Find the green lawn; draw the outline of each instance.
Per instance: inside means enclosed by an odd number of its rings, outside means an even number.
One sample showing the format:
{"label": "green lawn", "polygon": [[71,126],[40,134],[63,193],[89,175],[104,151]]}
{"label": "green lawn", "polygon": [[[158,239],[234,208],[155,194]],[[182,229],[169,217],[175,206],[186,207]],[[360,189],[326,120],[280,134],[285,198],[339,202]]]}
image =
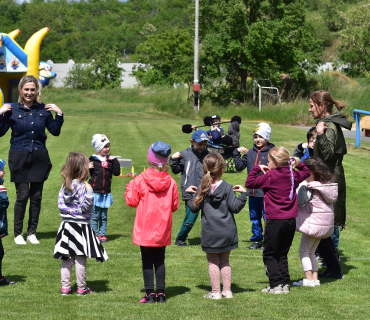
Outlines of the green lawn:
{"label": "green lawn", "polygon": [[[167,303],[162,305],[143,305],[138,302],[144,294],[139,247],[132,243],[132,232],[135,210],[126,206],[124,199],[125,186],[131,178],[114,178],[112,190],[115,204],[109,209],[107,253],[110,259],[102,264],[88,259],[87,277],[88,285],[95,290],[94,294],[82,297],[60,297],[60,262],[52,258],[56,233],[61,221],[57,205],[57,196],[62,180],[59,173],[69,151],[80,151],[89,156],[94,152],[90,142],[94,133],[105,133],[110,140],[112,154],[132,159],[135,171],[139,173],[147,166],[146,158],[149,145],[158,140],[170,143],[173,152],[188,148],[190,136],[182,133],[181,126],[185,123],[199,124],[199,120],[181,119],[147,110],[142,103],[99,103],[81,102],[76,104],[57,102],[65,114],[65,122],[60,137],[53,137],[49,134],[47,144],[53,165],[53,169],[44,189],[43,204],[37,236],[42,244],[21,246],[15,245],[13,239],[13,206],[15,199],[15,188],[9,181],[9,172],[4,179],[11,205],[8,210],[10,236],[3,238],[5,253],[3,264],[3,272],[9,279],[17,281],[17,285],[0,288],[0,319],[162,319],[197,319],[308,318],[326,319],[337,318],[366,319],[369,306],[370,246],[368,185],[369,151],[350,147],[344,161],[347,183],[347,227],[341,234],[340,250],[344,279],[340,281],[323,281],[319,288],[292,288],[290,295],[273,295],[260,293],[267,284],[261,251],[250,251],[246,249],[251,234],[248,210],[244,209],[236,218],[239,233],[240,247],[232,252],[230,260],[233,274],[232,289],[235,299],[211,300],[202,297],[210,287],[206,257],[200,246],[200,219],[190,234],[189,247],[168,246],[166,258]],[[292,127],[272,125],[272,142],[278,146],[283,146],[292,151],[297,143],[304,141],[306,132]],[[303,273],[298,254],[300,234],[297,233],[289,255],[291,277],[293,281],[302,279]],[[243,121],[241,127],[241,144],[249,148],[253,145],[252,131],[257,122]],[[173,214],[173,243],[184,216],[184,204],[181,202],[179,210]],[[233,184],[245,184],[246,172],[232,174],[225,174],[224,179]],[[0,157],[7,161],[10,133],[0,139]],[[361,147],[370,147],[370,144],[361,142]],[[181,176],[173,176],[178,183]],[[76,283],[74,275],[71,282]]]}

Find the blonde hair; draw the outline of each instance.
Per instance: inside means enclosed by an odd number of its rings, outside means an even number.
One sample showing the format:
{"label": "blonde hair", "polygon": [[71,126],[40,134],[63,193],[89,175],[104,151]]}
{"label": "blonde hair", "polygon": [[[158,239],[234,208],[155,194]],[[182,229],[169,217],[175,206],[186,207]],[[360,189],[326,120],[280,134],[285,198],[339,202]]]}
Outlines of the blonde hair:
{"label": "blonde hair", "polygon": [[206,195],[209,190],[212,183],[215,178],[222,176],[226,163],[224,159],[220,154],[216,153],[211,153],[206,156],[203,161],[203,168],[202,170],[205,175],[201,181],[200,190],[197,196],[194,201],[193,205],[196,207],[199,207],[199,204],[205,199]]}
{"label": "blonde hair", "polygon": [[66,189],[72,192],[72,180],[76,179],[80,182],[84,182],[90,176],[89,171],[89,159],[83,153],[75,152],[70,152],[66,160],[66,164],[62,167],[61,174],[64,180],[63,185]]}
{"label": "blonde hair", "polygon": [[27,76],[25,76],[21,78],[20,82],[18,84],[19,97],[18,100],[19,103],[24,104],[24,98],[22,93],[22,89],[25,84],[30,83],[34,83],[36,87],[35,100],[39,103],[42,101],[40,100],[41,94],[41,88],[42,88],[41,84],[38,79],[31,75]]}
{"label": "blonde hair", "polygon": [[282,147],[275,147],[271,149],[270,148],[269,155],[271,159],[274,163],[276,167],[289,166],[291,158],[292,159],[294,159],[294,163],[293,161],[292,166],[294,169],[300,162],[299,158],[295,157],[290,157],[289,151],[286,148]]}
{"label": "blonde hair", "polygon": [[161,166],[161,167],[152,163],[148,162],[148,166],[151,168],[152,168],[157,171],[162,172],[167,172],[168,170],[168,164],[166,163],[165,165]]}
{"label": "blonde hair", "polygon": [[332,111],[334,104],[339,111],[341,111],[345,106],[344,102],[340,101],[334,101],[329,92],[323,90],[319,90],[312,93],[311,93],[310,97],[314,103],[318,105],[318,106],[322,105],[328,113],[332,114]]}

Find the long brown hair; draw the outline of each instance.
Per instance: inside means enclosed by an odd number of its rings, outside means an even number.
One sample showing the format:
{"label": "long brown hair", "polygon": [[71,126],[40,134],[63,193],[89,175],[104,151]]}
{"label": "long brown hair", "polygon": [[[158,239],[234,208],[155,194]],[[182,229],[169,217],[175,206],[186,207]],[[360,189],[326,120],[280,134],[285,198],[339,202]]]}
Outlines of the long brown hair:
{"label": "long brown hair", "polygon": [[313,175],[315,181],[318,181],[322,183],[326,183],[330,181],[332,179],[333,175],[331,173],[329,168],[323,161],[320,157],[313,156],[304,160],[304,163],[308,168]]}
{"label": "long brown hair", "polygon": [[289,166],[290,158],[294,159],[294,163],[292,163],[293,168],[294,168],[299,164],[300,160],[296,157],[290,157],[289,151],[285,148],[281,147],[275,147],[269,150],[269,155],[271,159],[274,163],[276,167]]}
{"label": "long brown hair", "polygon": [[212,183],[215,178],[222,176],[226,163],[224,159],[220,154],[216,153],[211,153],[206,156],[203,161],[203,173],[205,174],[201,182],[200,189],[198,194],[193,203],[195,207],[199,207],[199,204],[205,199],[206,195],[209,190]]}
{"label": "long brown hair", "polygon": [[21,89],[22,91],[23,86],[28,83],[34,83],[36,87],[35,100],[39,103],[42,101],[40,100],[41,94],[41,89],[42,87],[38,79],[31,75],[27,76],[25,76],[21,78],[20,82],[18,83],[18,87],[19,95],[18,102],[22,104],[24,103],[24,99]]}
{"label": "long brown hair", "polygon": [[62,167],[61,174],[64,180],[63,185],[66,189],[72,192],[72,180],[76,179],[80,182],[83,182],[90,176],[89,171],[89,161],[87,157],[83,153],[75,152],[70,152],[66,160],[66,164]]}
{"label": "long brown hair", "polygon": [[341,111],[345,106],[344,102],[340,101],[334,101],[329,92],[323,90],[319,90],[311,93],[310,97],[314,103],[318,105],[318,106],[322,105],[328,113],[332,114],[333,109],[332,111],[334,104],[339,111]]}

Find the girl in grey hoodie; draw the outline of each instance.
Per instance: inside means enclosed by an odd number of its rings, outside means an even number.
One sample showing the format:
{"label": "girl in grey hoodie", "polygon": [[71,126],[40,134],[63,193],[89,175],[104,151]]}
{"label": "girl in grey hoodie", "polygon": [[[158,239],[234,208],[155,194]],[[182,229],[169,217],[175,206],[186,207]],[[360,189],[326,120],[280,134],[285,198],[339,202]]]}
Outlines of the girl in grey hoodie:
{"label": "girl in grey hoodie", "polygon": [[[183,197],[192,212],[198,212],[201,208],[201,221],[202,225],[201,238],[201,243],[202,249],[207,255],[212,291],[203,297],[212,299],[232,298],[231,285],[231,270],[229,262],[230,251],[238,247],[238,239],[237,230],[234,217],[234,213],[239,213],[243,208],[247,200],[246,195],[246,190],[240,185],[233,186],[221,179],[226,163],[222,156],[216,153],[213,153],[206,156],[203,161],[203,171],[205,175],[202,180],[200,186],[191,186],[187,188]],[[221,293],[220,278],[220,273],[223,281],[223,290]],[[236,197],[235,192],[240,192],[239,197]]]}

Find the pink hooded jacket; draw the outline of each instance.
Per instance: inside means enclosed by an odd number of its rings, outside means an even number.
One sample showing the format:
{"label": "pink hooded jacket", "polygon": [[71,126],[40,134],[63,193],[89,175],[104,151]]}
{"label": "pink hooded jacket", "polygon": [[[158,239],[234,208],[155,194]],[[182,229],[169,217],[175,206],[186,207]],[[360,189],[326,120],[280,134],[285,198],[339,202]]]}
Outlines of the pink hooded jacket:
{"label": "pink hooded jacket", "polygon": [[[296,230],[311,237],[322,239],[330,237],[333,233],[334,229],[334,209],[332,204],[336,202],[338,195],[338,187],[337,183],[329,183],[323,184],[317,181],[311,181],[307,186],[303,185],[298,189],[298,203],[299,207],[298,211],[299,215],[296,219]],[[305,204],[300,201],[304,196],[308,197]]]}
{"label": "pink hooded jacket", "polygon": [[177,185],[173,178],[166,172],[159,172],[152,169],[147,169],[128,184],[126,187],[125,197],[127,205],[131,207],[137,207],[136,211],[136,215],[133,232],[133,243],[141,246],[154,247],[163,247],[171,244],[172,213],[178,209],[179,201],[179,197]]}

